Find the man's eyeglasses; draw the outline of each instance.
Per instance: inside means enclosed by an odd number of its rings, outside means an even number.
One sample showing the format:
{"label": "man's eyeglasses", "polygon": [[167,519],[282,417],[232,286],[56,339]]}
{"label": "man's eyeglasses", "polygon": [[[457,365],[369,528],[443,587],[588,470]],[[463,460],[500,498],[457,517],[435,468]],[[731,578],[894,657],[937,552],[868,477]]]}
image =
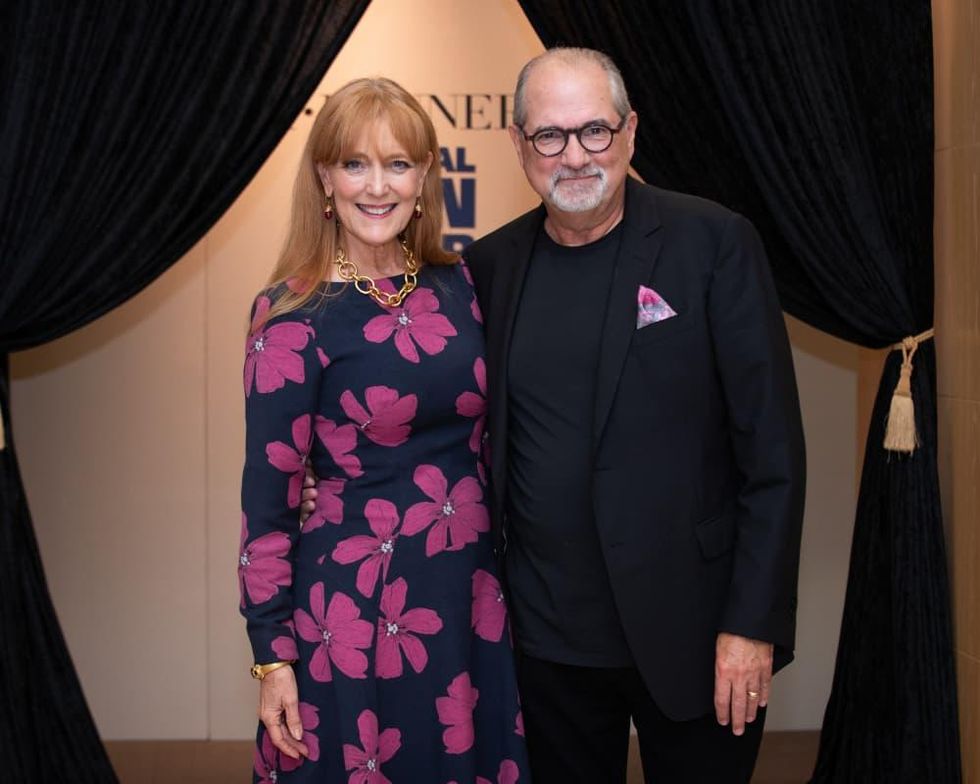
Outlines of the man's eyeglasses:
{"label": "man's eyeglasses", "polygon": [[541,129],[530,135],[521,130],[525,140],[530,141],[537,152],[544,157],[553,157],[562,153],[566,147],[570,136],[574,135],[585,150],[591,153],[600,153],[608,149],[612,144],[615,134],[622,130],[626,120],[624,116],[617,127],[612,128],[602,123],[590,123],[575,129],[565,129],[552,127]]}

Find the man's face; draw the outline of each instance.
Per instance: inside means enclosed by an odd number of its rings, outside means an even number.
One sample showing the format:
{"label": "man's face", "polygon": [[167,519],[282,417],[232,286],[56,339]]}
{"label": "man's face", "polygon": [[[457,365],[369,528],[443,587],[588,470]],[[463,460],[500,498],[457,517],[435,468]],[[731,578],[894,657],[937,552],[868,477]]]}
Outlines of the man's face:
{"label": "man's face", "polygon": [[553,212],[580,213],[606,207],[615,200],[623,200],[624,184],[634,147],[636,114],[631,112],[609,148],[597,154],[584,149],[574,134],[570,134],[565,149],[558,155],[547,157],[538,153],[530,141],[523,138],[546,128],[573,129],[598,122],[612,128],[618,128],[622,119],[614,107],[607,74],[600,66],[589,62],[568,63],[557,60],[546,60],[530,71],[525,90],[526,121],[523,131],[515,126],[510,127],[511,137],[529,183]]}

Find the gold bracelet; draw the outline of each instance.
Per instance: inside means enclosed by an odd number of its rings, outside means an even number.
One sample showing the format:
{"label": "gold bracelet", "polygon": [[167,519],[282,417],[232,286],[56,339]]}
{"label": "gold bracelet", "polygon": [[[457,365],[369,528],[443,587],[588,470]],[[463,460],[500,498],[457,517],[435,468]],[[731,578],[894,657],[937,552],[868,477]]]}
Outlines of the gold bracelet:
{"label": "gold bracelet", "polygon": [[287,660],[283,661],[278,661],[265,664],[255,664],[250,668],[250,673],[253,678],[261,681],[270,673],[280,668],[294,664],[296,660]]}

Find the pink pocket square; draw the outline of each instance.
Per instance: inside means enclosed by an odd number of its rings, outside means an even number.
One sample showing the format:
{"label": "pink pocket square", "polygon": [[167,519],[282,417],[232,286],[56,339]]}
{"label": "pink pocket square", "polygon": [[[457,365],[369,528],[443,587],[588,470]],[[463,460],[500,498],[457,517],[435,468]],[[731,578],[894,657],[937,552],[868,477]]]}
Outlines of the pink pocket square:
{"label": "pink pocket square", "polygon": [[637,303],[637,315],[636,328],[639,329],[655,323],[678,315],[672,308],[657,292],[650,288],[641,285],[638,290]]}

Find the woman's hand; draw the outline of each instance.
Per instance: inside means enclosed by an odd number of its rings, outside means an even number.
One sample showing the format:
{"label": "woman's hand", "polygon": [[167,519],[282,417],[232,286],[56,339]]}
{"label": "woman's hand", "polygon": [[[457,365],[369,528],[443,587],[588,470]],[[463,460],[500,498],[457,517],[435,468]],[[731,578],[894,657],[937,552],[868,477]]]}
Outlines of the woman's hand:
{"label": "woman's hand", "polygon": [[269,673],[260,682],[259,708],[258,712],[259,718],[265,726],[273,745],[281,752],[294,759],[309,756],[308,747],[302,742],[303,728],[298,709],[298,694],[295,677],[292,666],[283,666]]}

